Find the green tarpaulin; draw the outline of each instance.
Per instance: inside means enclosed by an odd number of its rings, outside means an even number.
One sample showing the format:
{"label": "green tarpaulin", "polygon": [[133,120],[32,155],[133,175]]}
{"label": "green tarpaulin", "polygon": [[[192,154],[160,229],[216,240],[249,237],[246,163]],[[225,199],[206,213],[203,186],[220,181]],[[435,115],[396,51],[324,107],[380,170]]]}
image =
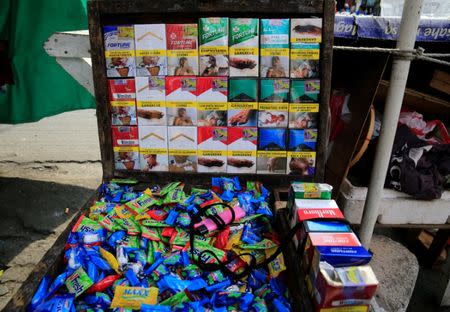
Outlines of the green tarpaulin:
{"label": "green tarpaulin", "polygon": [[0,0],[0,40],[8,40],[9,46],[9,53],[12,63],[14,85],[7,85],[5,93],[0,91],[0,123],[18,123],[34,121],[63,112],[78,109],[91,108],[95,106],[93,97],[56,63],[55,59],[47,55],[43,48],[43,44],[54,32],[87,29],[86,0]]}

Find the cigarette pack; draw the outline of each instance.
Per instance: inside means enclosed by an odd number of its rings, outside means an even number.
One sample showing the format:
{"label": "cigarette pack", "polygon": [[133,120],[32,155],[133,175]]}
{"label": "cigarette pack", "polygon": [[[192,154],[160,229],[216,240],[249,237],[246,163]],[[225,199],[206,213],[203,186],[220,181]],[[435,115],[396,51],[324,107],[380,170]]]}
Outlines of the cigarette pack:
{"label": "cigarette pack", "polygon": [[286,174],[286,129],[276,129],[260,128],[258,137],[257,164],[257,174]]}
{"label": "cigarette pack", "polygon": [[258,132],[256,127],[228,127],[228,144],[227,173],[255,173],[256,171],[257,138]]}
{"label": "cigarette pack", "polygon": [[261,19],[260,27],[261,37],[261,49],[260,72],[260,77],[289,77],[289,19]]}
{"label": "cigarette pack", "polygon": [[290,57],[291,57],[290,68],[290,78],[300,78],[304,79],[313,78],[318,78],[319,74],[320,44],[316,43],[297,43],[291,44]]}
{"label": "cigarette pack", "polygon": [[290,23],[291,33],[291,39],[290,37],[291,44],[300,43],[320,43],[322,38],[322,18],[300,18],[298,19],[291,19],[291,25]]}
{"label": "cigarette pack", "polygon": [[198,75],[198,31],[197,24],[167,24],[166,27],[167,49],[168,63],[168,75],[175,76]]}
{"label": "cigarette pack", "polygon": [[197,86],[198,126],[227,126],[227,115],[228,83],[228,79],[224,77],[197,77]]}
{"label": "cigarette pack", "polygon": [[135,59],[134,36],[134,30],[132,25],[125,25],[121,26],[103,26],[104,36],[106,67],[107,77],[111,78],[122,77],[135,77]]}
{"label": "cigarette pack", "polygon": [[139,143],[140,165],[142,171],[168,171],[168,154],[167,131],[167,126],[143,126],[139,125]]}
{"label": "cigarette pack", "polygon": [[163,75],[167,75],[166,30],[164,24],[150,24],[146,25],[134,25],[134,31],[136,55],[136,76],[142,77]]}
{"label": "cigarette pack", "polygon": [[197,127],[198,153],[198,172],[226,172],[227,144],[228,144],[227,127]]}
{"label": "cigarette pack", "polygon": [[291,81],[291,90],[290,96],[291,94],[290,101],[292,103],[316,103],[319,101],[320,87],[320,80],[298,80],[296,79]]}
{"label": "cigarette pack", "polygon": [[288,142],[288,150],[293,152],[310,151],[316,151],[317,133],[317,129],[289,129]]}
{"label": "cigarette pack", "polygon": [[174,172],[197,172],[197,127],[168,127],[169,164],[169,171]]}
{"label": "cigarette pack", "polygon": [[314,176],[315,170],[316,152],[312,151],[287,151],[287,173],[290,174],[304,176]]}
{"label": "cigarette pack", "polygon": [[259,20],[250,18],[230,18],[230,43],[229,55],[230,77],[241,77],[243,76],[258,77],[259,65],[258,67],[259,59]]}
{"label": "cigarette pack", "polygon": [[309,129],[318,127],[319,111],[319,103],[289,103],[289,128],[296,129]]}
{"label": "cigarette pack", "polygon": [[331,185],[323,183],[310,183],[296,182],[292,182],[290,186],[289,193],[289,200],[300,199],[331,199],[332,191],[333,187]]}
{"label": "cigarette pack", "polygon": [[111,110],[112,125],[137,125],[136,114],[136,103],[135,83],[134,79],[109,79],[108,84],[109,98]]}
{"label": "cigarette pack", "polygon": [[259,110],[258,115],[258,127],[279,127],[286,128],[288,125],[288,110],[289,90],[289,79],[280,78],[260,79],[260,101],[258,105]]}
{"label": "cigarette pack", "polygon": [[140,168],[139,159],[139,147],[138,128],[135,126],[112,126],[112,136],[114,157],[115,165],[115,169],[120,170],[137,170]]}
{"label": "cigarette pack", "polygon": [[229,32],[228,18],[213,17],[211,18],[199,18],[199,35],[200,45],[199,49],[200,59],[199,61],[200,65],[200,70],[199,72],[201,76],[229,76],[228,53],[228,30]]}
{"label": "cigarette pack", "polygon": [[228,126],[257,126],[258,110],[258,88],[257,79],[253,78],[229,78],[229,92],[228,115]]}
{"label": "cigarette pack", "polygon": [[167,119],[165,99],[165,77],[161,76],[153,76],[149,77],[135,77],[136,86],[137,116],[139,125],[148,126],[160,126],[167,125]]}
{"label": "cigarette pack", "polygon": [[166,77],[166,100],[168,124],[170,126],[190,126],[197,125],[197,100],[196,77]]}

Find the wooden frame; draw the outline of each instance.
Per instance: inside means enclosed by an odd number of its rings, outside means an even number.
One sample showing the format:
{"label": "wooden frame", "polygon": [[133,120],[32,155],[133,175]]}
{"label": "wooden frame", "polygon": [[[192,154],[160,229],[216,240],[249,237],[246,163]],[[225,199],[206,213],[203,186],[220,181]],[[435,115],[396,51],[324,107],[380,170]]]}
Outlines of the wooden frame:
{"label": "wooden frame", "polygon": [[[114,177],[136,178],[140,181],[154,181],[163,182],[171,180],[183,179],[188,182],[209,181],[214,174],[200,173],[179,174],[163,172],[157,173],[148,173],[137,171],[114,170],[114,156],[112,148],[111,123],[108,105],[107,78],[106,76],[102,27],[108,25],[166,22],[196,22],[199,17],[213,15],[217,16],[238,17],[242,16],[267,18],[274,17],[296,17],[317,16],[323,18],[323,28],[320,61],[320,71],[321,89],[320,98],[319,129],[316,153],[316,168],[314,177],[304,177],[296,175],[272,175],[242,174],[246,179],[257,179],[269,185],[286,185],[293,180],[313,181],[320,182],[324,180],[326,151],[329,134],[330,117],[328,104],[330,95],[334,20],[334,0],[289,0],[282,3],[274,0],[256,0],[252,1],[238,0],[191,0],[157,0],[153,1],[139,0],[99,0],[88,2],[90,39],[92,63],[97,111],[98,128],[104,180],[108,180]],[[219,174],[223,176],[232,174]]]}

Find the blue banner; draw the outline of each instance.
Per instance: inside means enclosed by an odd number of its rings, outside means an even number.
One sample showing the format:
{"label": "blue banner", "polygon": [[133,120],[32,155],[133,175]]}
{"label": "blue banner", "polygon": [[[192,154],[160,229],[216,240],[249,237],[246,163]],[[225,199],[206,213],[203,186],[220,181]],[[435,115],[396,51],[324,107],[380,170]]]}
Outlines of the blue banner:
{"label": "blue banner", "polygon": [[354,38],[356,34],[356,26],[354,16],[344,15],[336,15],[335,18],[334,31],[334,35],[335,37],[346,38]]}

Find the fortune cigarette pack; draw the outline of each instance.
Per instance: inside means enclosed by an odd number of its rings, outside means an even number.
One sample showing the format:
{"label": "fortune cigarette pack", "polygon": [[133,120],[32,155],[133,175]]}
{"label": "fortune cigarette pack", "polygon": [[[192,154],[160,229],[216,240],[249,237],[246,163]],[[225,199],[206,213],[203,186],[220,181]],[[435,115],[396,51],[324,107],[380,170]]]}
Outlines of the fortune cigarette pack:
{"label": "fortune cigarette pack", "polygon": [[198,33],[197,24],[167,24],[166,27],[167,49],[168,63],[168,75],[175,76],[198,75]]}
{"label": "fortune cigarette pack", "polygon": [[296,151],[298,152],[303,151],[316,151],[317,133],[317,129],[289,129],[288,142],[288,151]]}
{"label": "fortune cigarette pack", "polygon": [[257,79],[253,78],[229,78],[229,92],[228,115],[228,126],[257,126],[258,98],[258,88]]}
{"label": "fortune cigarette pack", "polygon": [[120,170],[137,170],[140,168],[139,157],[139,152],[138,129],[136,126],[112,126],[112,136],[114,157],[115,165],[115,169]]}
{"label": "fortune cigarette pack", "polygon": [[287,174],[293,174],[303,176],[314,176],[315,172],[316,152],[312,151],[287,151]]}
{"label": "fortune cigarette pack", "polygon": [[226,172],[227,144],[228,142],[227,127],[198,127],[197,130],[198,152],[197,150],[198,158],[198,172]]}
{"label": "fortune cigarette pack", "polygon": [[198,126],[227,126],[227,110],[228,88],[228,79],[224,77],[197,77],[197,100],[198,118],[197,122]]}
{"label": "fortune cigarette pack", "polygon": [[319,103],[289,103],[289,128],[304,129],[317,128],[318,124],[319,112]]}
{"label": "fortune cigarette pack", "polygon": [[135,76],[135,59],[134,36],[134,30],[132,25],[125,25],[123,26],[103,26],[104,36],[106,67],[107,77],[111,78],[122,77],[131,77]]}
{"label": "fortune cigarette pack", "polygon": [[260,79],[260,101],[258,105],[259,109],[258,116],[258,127],[279,127],[286,128],[288,124],[288,110],[289,90],[289,79],[280,78]]}
{"label": "fortune cigarette pack", "polygon": [[109,97],[111,113],[112,125],[137,125],[136,116],[136,106],[135,99],[136,95],[135,88],[135,83],[134,79],[109,79],[108,82]]}
{"label": "fortune cigarette pack", "polygon": [[320,87],[320,80],[301,80],[295,79],[291,81],[291,98],[290,102],[295,103],[316,103],[319,101]]}
{"label": "fortune cigarette pack", "polygon": [[197,125],[197,100],[196,77],[166,77],[166,100],[168,124],[170,126],[190,126]]}
{"label": "fortune cigarette pack", "polygon": [[258,77],[259,65],[259,20],[250,18],[230,18],[230,38],[229,36],[230,43],[229,55],[230,77],[236,77],[243,76]]}
{"label": "fortune cigarette pack", "polygon": [[290,23],[291,32],[291,36],[290,40],[292,44],[299,43],[321,43],[322,35],[322,18],[301,18],[299,19],[291,19],[291,25]]}
{"label": "fortune cigarette pack", "polygon": [[258,137],[257,166],[257,173],[266,174],[286,174],[286,129],[274,129],[260,128]]}
{"label": "fortune cigarette pack", "polygon": [[150,76],[167,75],[166,33],[165,24],[150,24],[148,25],[134,25],[134,32],[136,55],[136,76],[143,77]]}
{"label": "fortune cigarette pack", "polygon": [[136,100],[138,124],[145,126],[162,126],[167,124],[167,117],[165,99],[165,77],[159,76],[153,76],[149,77],[135,77],[136,89]]}
{"label": "fortune cigarette pack", "polygon": [[227,173],[256,173],[256,159],[257,141],[258,129],[255,127],[228,127],[228,144]]}
{"label": "fortune cigarette pack", "polygon": [[261,41],[260,77],[289,77],[289,19],[261,19],[260,27]]}
{"label": "fortune cigarette pack", "polygon": [[174,172],[197,172],[197,127],[188,127],[168,127],[169,164],[169,171]]}
{"label": "fortune cigarette pack", "polygon": [[199,74],[202,76],[229,76],[228,53],[228,30],[229,32],[228,18],[212,17],[214,18],[199,18],[199,38],[200,42],[199,53],[200,54],[199,61]]}
{"label": "fortune cigarette pack", "polygon": [[167,126],[143,126],[139,125],[139,144],[140,166],[142,171],[168,171],[168,154],[167,131]]}

